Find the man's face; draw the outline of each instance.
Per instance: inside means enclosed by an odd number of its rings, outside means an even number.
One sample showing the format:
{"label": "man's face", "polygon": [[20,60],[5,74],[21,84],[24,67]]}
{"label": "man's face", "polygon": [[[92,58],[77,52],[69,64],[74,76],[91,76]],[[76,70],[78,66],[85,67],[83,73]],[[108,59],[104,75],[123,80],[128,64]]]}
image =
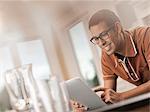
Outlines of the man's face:
{"label": "man's face", "polygon": [[[116,41],[118,41],[116,35],[116,34],[113,29],[112,26],[108,27],[104,22],[102,22],[97,25],[95,25],[90,28],[90,33],[91,31],[92,36],[94,39],[93,38],[94,43],[100,47],[105,52],[109,55],[113,54],[115,52],[117,45],[118,42]],[[101,38],[96,38],[99,37]]]}

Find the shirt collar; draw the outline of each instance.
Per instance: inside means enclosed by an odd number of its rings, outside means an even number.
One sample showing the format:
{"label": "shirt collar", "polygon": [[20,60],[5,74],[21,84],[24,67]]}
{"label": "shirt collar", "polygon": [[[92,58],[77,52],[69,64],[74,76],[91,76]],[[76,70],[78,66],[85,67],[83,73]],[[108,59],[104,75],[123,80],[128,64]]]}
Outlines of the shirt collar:
{"label": "shirt collar", "polygon": [[125,57],[135,57],[137,53],[137,48],[136,50],[135,44],[133,40],[133,37],[131,36],[133,36],[130,32],[126,31],[124,31],[124,35],[126,43],[125,53]]}

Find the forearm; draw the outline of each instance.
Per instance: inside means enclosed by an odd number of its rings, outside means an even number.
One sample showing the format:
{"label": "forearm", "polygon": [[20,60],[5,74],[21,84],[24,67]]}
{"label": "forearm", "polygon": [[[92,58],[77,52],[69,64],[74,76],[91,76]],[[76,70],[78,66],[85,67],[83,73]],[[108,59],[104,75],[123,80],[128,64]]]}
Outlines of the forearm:
{"label": "forearm", "polygon": [[136,96],[142,94],[149,92],[150,92],[150,81],[147,82],[131,90],[121,93],[124,99],[128,99],[128,98]]}
{"label": "forearm", "polygon": [[113,79],[109,80],[104,80],[104,88],[114,89],[112,90],[116,91],[116,83],[117,83],[116,79]]}

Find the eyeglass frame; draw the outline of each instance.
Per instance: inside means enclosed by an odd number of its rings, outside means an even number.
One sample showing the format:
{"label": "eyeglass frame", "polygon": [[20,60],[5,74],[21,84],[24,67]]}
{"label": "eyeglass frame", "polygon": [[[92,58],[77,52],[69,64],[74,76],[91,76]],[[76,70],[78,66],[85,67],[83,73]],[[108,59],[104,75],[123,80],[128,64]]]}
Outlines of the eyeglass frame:
{"label": "eyeglass frame", "polygon": [[[113,25],[109,27],[108,30],[101,32],[98,37],[95,36],[90,39],[90,42],[94,43],[92,44],[97,44],[92,41],[95,39],[100,40],[98,39],[104,40],[106,40],[101,37],[105,37],[106,34],[108,37],[109,33],[108,35],[109,31],[113,30],[111,29],[114,28],[114,25]],[[103,35],[103,33],[104,33],[104,34]]]}

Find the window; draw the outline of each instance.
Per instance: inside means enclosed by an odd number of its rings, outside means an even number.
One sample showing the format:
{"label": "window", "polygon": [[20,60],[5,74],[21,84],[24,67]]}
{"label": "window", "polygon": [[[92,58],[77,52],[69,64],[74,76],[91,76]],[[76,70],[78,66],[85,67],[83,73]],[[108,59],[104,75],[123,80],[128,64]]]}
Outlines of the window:
{"label": "window", "polygon": [[84,27],[83,22],[80,22],[69,30],[70,35],[74,49],[77,60],[81,73],[83,77],[87,82],[90,86],[94,86],[99,85],[98,79],[97,76],[96,69],[92,54],[91,50],[89,46],[89,42],[88,42],[86,33]]}
{"label": "window", "polygon": [[11,53],[9,48],[7,47],[2,47],[4,48],[0,48],[0,91],[2,91],[4,87],[4,76],[3,76],[5,71],[9,69],[12,69],[14,66]]}
{"label": "window", "polygon": [[50,68],[48,62],[45,52],[42,41],[40,40],[35,40],[33,41],[25,42],[17,44],[18,51],[20,58],[22,66],[24,64],[28,64],[32,63],[33,67],[33,74],[35,78],[46,79],[48,79],[50,74],[51,74]]}

